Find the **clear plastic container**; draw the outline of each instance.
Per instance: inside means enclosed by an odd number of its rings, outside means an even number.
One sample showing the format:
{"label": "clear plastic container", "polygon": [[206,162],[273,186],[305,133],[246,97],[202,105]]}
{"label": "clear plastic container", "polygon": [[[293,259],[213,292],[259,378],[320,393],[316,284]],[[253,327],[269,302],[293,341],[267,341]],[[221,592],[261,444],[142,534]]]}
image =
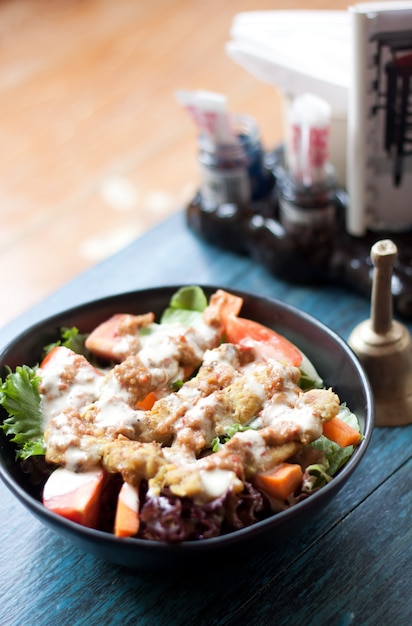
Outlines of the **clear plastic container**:
{"label": "clear plastic container", "polygon": [[237,141],[231,144],[219,144],[207,135],[200,135],[198,140],[199,152],[199,161],[201,177],[200,189],[201,201],[207,207],[216,207],[228,204],[234,204],[240,207],[247,206],[251,201],[262,198],[269,192],[272,182],[270,173],[264,166],[264,153],[262,148],[258,126],[254,119],[245,115],[238,114],[230,116]]}

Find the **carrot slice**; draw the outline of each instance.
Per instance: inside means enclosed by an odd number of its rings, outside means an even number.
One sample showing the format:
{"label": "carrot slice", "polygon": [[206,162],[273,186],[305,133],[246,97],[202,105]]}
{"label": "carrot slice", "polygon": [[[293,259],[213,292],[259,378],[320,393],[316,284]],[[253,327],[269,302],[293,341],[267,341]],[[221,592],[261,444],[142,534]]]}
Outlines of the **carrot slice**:
{"label": "carrot slice", "polygon": [[218,308],[220,312],[220,316],[224,323],[226,319],[230,316],[237,316],[241,309],[243,304],[243,298],[242,298],[224,290],[219,289],[211,296],[209,306]]}
{"label": "carrot slice", "polygon": [[338,417],[335,417],[330,420],[323,422],[323,433],[325,437],[342,447],[346,447],[350,445],[357,445],[360,441],[362,436],[361,436],[360,432]]}
{"label": "carrot slice", "polygon": [[136,535],[138,532],[140,523],[139,516],[139,489],[127,483],[123,483],[118,496],[114,528],[114,534],[119,537],[128,537]]}
{"label": "carrot slice", "polygon": [[46,508],[65,518],[91,528],[96,527],[100,508],[100,496],[105,476],[104,470],[100,468],[88,471],[76,473],[61,466],[53,472],[46,482],[43,492],[43,503]]}
{"label": "carrot slice", "polygon": [[136,408],[140,410],[147,411],[151,410],[153,406],[157,399],[156,393],[154,392],[149,392],[144,398],[136,403]]}
{"label": "carrot slice", "polygon": [[301,483],[303,476],[301,465],[284,462],[272,469],[255,476],[253,481],[256,487],[268,495],[278,499],[285,500],[289,496],[294,493]]}

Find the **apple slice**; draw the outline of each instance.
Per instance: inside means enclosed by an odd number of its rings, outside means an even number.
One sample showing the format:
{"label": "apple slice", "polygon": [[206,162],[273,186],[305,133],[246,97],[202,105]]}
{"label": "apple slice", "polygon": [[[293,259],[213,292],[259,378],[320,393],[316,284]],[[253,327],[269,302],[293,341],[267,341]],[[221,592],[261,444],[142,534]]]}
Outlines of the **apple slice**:
{"label": "apple slice", "polygon": [[97,525],[100,507],[100,496],[104,482],[105,472],[101,467],[82,472],[75,472],[61,466],[51,474],[44,487],[43,494],[43,503],[46,508],[65,518],[94,529]]}
{"label": "apple slice", "polygon": [[121,488],[118,497],[117,505],[114,528],[114,534],[119,537],[127,537],[134,536],[138,533],[140,521],[139,516],[139,489],[136,487],[125,482]]}

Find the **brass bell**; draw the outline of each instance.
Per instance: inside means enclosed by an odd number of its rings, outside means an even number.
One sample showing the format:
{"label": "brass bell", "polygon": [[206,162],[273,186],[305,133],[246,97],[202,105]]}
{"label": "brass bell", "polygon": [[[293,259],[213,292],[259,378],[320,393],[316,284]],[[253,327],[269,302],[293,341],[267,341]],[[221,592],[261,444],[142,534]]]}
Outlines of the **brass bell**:
{"label": "brass bell", "polygon": [[393,300],[391,286],[393,267],[397,257],[397,246],[390,240],[380,240],[371,247],[371,259],[374,266],[371,300],[371,318],[360,323],[349,336],[348,342],[360,360],[369,378],[374,394],[376,406],[375,426],[398,426],[412,423],[412,345],[410,333],[404,325],[393,319]]}

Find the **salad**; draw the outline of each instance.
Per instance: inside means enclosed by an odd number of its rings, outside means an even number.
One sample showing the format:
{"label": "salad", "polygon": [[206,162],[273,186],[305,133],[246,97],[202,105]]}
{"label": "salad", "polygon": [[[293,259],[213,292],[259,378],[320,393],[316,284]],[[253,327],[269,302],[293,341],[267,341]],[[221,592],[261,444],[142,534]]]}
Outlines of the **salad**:
{"label": "salad", "polygon": [[0,403],[9,415],[1,426],[16,446],[16,459],[28,473],[41,475],[41,498],[46,509],[80,524],[127,537],[173,542],[198,540],[218,536],[248,526],[296,504],[327,484],[352,454],[362,437],[357,418],[332,389],[326,389],[316,370],[300,349],[273,330],[241,316],[242,298],[220,289],[208,298],[199,286],[179,288],[158,321],[150,311],[139,314],[117,313],[84,336],[77,328],[61,329],[61,338],[45,348],[36,366],[21,365],[0,380]]}

